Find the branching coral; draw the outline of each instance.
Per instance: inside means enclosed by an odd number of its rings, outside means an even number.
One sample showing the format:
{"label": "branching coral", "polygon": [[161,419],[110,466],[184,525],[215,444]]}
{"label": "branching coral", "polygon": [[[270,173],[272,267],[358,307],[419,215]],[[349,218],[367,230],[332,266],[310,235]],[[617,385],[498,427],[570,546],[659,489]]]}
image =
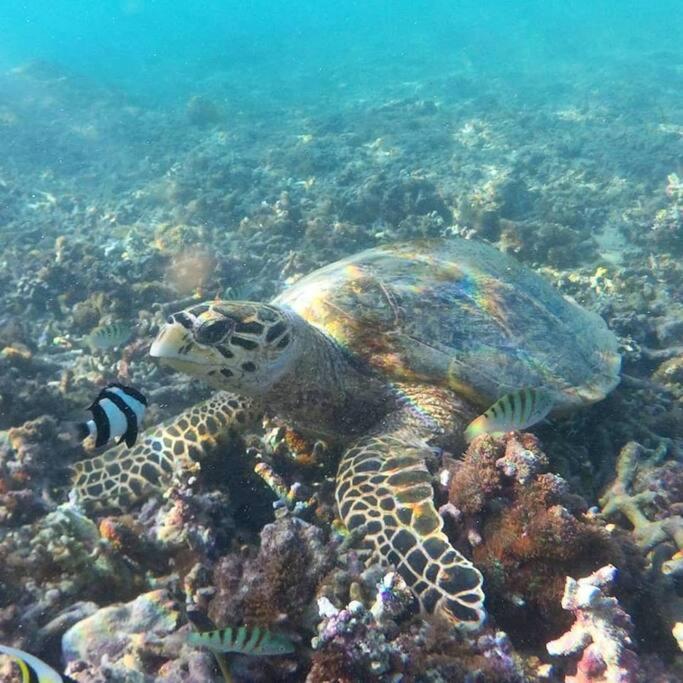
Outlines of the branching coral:
{"label": "branching coral", "polygon": [[580,656],[576,666],[576,672],[565,677],[565,683],[635,683],[639,666],[637,656],[632,649],[631,633],[633,629],[630,618],[614,597],[609,597],[608,593],[617,575],[615,566],[607,565],[585,578],[577,580],[567,577],[561,606],[574,614],[575,622],[569,631],[559,638],[546,644],[550,655]]}
{"label": "branching coral", "polygon": [[683,491],[683,465],[675,461],[662,462],[662,454],[648,451],[638,443],[630,442],[621,451],[617,460],[615,480],[600,499],[603,516],[616,520],[626,519],[631,526],[634,540],[647,555],[650,565],[650,582],[659,596],[663,614],[680,648],[680,639],[677,635],[683,623],[683,598],[677,585],[677,578],[683,570],[681,559],[683,548],[683,515],[679,515]]}
{"label": "branching coral", "polygon": [[680,480],[675,489],[671,490],[671,484],[677,485],[672,480],[667,488],[661,486],[661,479],[667,474],[667,466],[659,467],[657,454],[651,454],[648,459],[646,449],[634,442],[630,442],[620,452],[616,466],[616,479],[600,499],[603,515],[610,518],[621,513],[632,524],[634,539],[644,551],[650,551],[656,546],[667,541],[673,541],[679,550],[683,550],[683,516],[671,513],[675,501],[680,495],[683,484],[683,469],[679,468],[679,473],[671,472],[668,479],[676,478]]}

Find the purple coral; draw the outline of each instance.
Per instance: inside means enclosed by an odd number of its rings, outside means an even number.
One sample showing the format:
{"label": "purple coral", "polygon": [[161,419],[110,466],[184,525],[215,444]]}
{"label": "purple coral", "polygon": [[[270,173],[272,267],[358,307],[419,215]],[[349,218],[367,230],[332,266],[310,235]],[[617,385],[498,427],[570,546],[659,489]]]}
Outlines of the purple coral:
{"label": "purple coral", "polygon": [[338,609],[324,596],[318,599],[318,610],[322,620],[318,627],[318,634],[312,641],[313,647],[318,653],[318,657],[314,659],[314,666],[307,680],[312,683],[329,679],[329,674],[323,674],[319,669],[325,670],[324,658],[339,659],[338,666],[354,679],[363,680],[372,680],[391,671],[394,664],[405,663],[406,656],[396,644],[388,641],[385,633],[372,614],[358,601],[352,600],[346,608]]}
{"label": "purple coral", "polygon": [[635,683],[638,669],[638,658],[634,651],[629,649],[632,644],[630,636],[633,627],[629,616],[620,606],[616,598],[605,595],[618,575],[615,566],[607,565],[585,578],[577,580],[567,576],[562,605],[563,609],[573,612],[575,622],[569,631],[556,640],[546,644],[549,654],[567,656],[580,655],[576,668],[576,673],[565,676],[565,683]]}
{"label": "purple coral", "polygon": [[415,598],[403,579],[398,573],[392,571],[387,573],[382,579],[377,586],[377,595],[374,603],[370,610],[374,618],[380,623],[388,619],[396,619],[405,616],[414,604]]}
{"label": "purple coral", "polygon": [[487,660],[489,673],[497,676],[497,680],[514,681],[523,679],[519,663],[519,658],[515,653],[511,641],[505,632],[499,631],[483,634],[477,639],[475,650]]}
{"label": "purple coral", "polygon": [[260,535],[261,542],[259,552],[251,558],[242,558],[229,554],[220,559],[214,570],[216,593],[209,606],[209,616],[217,625],[245,623],[267,626],[285,621],[296,623],[307,610],[318,584],[333,565],[332,546],[325,543],[324,535],[319,528],[293,516],[286,516],[264,527]]}

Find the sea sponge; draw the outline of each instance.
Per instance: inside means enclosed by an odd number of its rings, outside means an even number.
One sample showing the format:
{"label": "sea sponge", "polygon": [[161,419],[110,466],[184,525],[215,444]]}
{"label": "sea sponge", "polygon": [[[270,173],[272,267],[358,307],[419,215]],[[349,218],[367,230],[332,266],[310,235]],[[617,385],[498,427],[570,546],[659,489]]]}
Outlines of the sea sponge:
{"label": "sea sponge", "polygon": [[287,516],[265,526],[261,533],[261,544],[257,556],[244,560],[233,554],[221,558],[214,571],[214,581],[217,591],[209,607],[209,616],[219,626],[245,622],[250,625],[268,626],[286,620],[292,623],[299,623],[304,613],[311,603],[320,580],[333,566],[333,551],[320,529],[293,516]]}
{"label": "sea sponge", "polygon": [[582,499],[570,493],[567,483],[557,475],[542,472],[547,466],[547,459],[540,449],[537,439],[529,434],[509,434],[502,438],[483,436],[473,440],[462,462],[456,464],[450,485],[450,503],[461,512],[473,546],[471,553],[475,564],[485,575],[489,608],[499,624],[515,639],[534,642],[540,633],[556,632],[567,625],[567,617],[559,606],[566,575],[572,573],[588,573],[610,561],[624,568],[626,577],[638,572],[638,556],[626,534],[608,531],[605,525],[587,513],[587,505]]}

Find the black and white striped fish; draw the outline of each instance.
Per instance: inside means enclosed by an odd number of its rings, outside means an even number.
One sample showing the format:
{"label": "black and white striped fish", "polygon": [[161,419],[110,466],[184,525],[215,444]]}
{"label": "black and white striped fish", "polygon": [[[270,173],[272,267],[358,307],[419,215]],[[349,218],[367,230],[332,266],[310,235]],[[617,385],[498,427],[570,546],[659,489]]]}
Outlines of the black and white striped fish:
{"label": "black and white striped fish", "polygon": [[188,635],[187,642],[191,645],[196,647],[203,646],[215,652],[231,652],[259,656],[288,654],[294,651],[294,645],[286,636],[258,627],[239,626],[241,627],[231,627],[205,632],[193,632]]}
{"label": "black and white striped fish", "polygon": [[95,446],[99,447],[104,445],[112,439],[119,439],[118,443],[125,442],[129,448],[135,444],[144,416],[147,404],[145,396],[136,389],[117,383],[111,383],[100,392],[88,410],[92,411],[93,419],[76,424],[76,432],[79,440],[92,436],[95,440]]}
{"label": "black and white striped fish", "polygon": [[468,443],[482,433],[503,433],[515,430],[522,430],[543,420],[553,408],[553,398],[549,392],[539,388],[525,388],[504,395],[497,401],[484,413],[471,422],[465,430],[465,437]]}
{"label": "black and white striped fish", "polygon": [[20,670],[22,677],[22,683],[76,683],[73,679],[65,675],[61,675],[41,660],[34,656],[21,650],[7,646],[0,645],[0,653],[9,656],[15,660]]}

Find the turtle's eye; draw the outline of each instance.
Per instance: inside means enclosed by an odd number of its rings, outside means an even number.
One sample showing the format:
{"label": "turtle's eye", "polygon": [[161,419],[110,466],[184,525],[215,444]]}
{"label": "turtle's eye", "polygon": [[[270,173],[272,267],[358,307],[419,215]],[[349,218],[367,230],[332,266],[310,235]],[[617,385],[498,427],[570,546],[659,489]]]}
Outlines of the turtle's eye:
{"label": "turtle's eye", "polygon": [[168,317],[166,322],[170,325],[171,324],[178,323],[188,330],[192,329],[193,323],[192,318],[184,312],[179,312]]}
{"label": "turtle's eye", "polygon": [[195,331],[195,338],[198,343],[205,344],[215,344],[220,342],[234,330],[234,322],[227,319],[220,319],[216,320],[211,320],[204,323]]}

